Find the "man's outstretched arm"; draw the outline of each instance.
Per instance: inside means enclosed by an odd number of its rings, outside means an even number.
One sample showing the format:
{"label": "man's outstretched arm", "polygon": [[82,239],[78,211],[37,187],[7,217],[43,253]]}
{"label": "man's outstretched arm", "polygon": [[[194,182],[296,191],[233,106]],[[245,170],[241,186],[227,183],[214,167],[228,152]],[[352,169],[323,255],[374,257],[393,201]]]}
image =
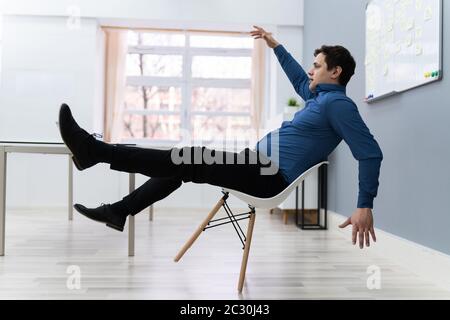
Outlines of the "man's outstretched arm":
{"label": "man's outstretched arm", "polygon": [[355,245],[359,234],[359,244],[362,249],[365,241],[366,246],[370,245],[369,234],[376,242],[376,238],[373,226],[373,218],[372,214],[373,200],[376,197],[379,184],[378,180],[381,163],[383,156],[381,149],[362,119],[355,104],[346,98],[334,98],[333,101],[328,101],[326,112],[330,124],[335,131],[348,145],[353,155],[359,162],[359,192],[356,212],[339,227],[344,228],[352,223],[353,228],[352,241]]}
{"label": "man's outstretched arm", "polygon": [[272,34],[267,32],[262,28],[254,26],[256,30],[251,31],[251,35],[256,39],[264,39],[269,47],[273,49],[276,56],[279,62],[285,73],[289,79],[295,90],[305,101],[312,98],[315,95],[309,89],[309,78],[307,74],[300,64],[299,64],[285,48],[273,38]]}

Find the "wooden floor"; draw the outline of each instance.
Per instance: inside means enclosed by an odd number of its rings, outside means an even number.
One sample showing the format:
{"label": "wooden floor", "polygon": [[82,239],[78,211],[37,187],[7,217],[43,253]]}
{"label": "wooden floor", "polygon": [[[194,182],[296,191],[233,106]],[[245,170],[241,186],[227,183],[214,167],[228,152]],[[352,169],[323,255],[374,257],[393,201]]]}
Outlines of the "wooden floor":
{"label": "wooden floor", "polygon": [[[0,258],[0,299],[450,299],[450,293],[439,288],[368,249],[361,250],[351,245],[350,240],[336,230],[322,231],[301,231],[291,223],[285,226],[279,214],[270,215],[266,212],[257,212],[256,221],[246,280],[242,294],[237,294],[237,284],[242,254],[242,246],[231,224],[205,231],[178,264],[173,262],[173,257],[206,215],[208,210],[171,210],[155,209],[155,217],[153,222],[148,221],[148,216],[142,213],[136,217],[136,257],[127,257],[127,232],[121,233],[89,220],[75,213],[74,221],[68,223],[65,210],[55,211],[9,210],[7,214],[6,233],[6,256]],[[377,265],[381,271],[381,290],[371,290],[367,289],[367,267]],[[81,289],[68,289],[68,266],[78,266],[81,273]],[[225,214],[221,208],[220,215]]]}

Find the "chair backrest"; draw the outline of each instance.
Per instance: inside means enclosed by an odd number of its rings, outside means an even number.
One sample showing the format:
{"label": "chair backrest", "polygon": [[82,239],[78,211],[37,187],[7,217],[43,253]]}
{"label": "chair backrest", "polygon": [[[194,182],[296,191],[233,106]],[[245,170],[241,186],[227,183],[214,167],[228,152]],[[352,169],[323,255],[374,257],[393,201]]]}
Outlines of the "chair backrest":
{"label": "chair backrest", "polygon": [[268,198],[261,198],[249,195],[232,189],[222,188],[223,192],[228,192],[239,199],[256,208],[262,208],[269,209],[274,208],[283,202],[296,187],[312,172],[316,169],[325,164],[329,164],[328,160],[315,165],[307,170],[303,173],[291,183],[288,187],[278,194],[272,197]]}

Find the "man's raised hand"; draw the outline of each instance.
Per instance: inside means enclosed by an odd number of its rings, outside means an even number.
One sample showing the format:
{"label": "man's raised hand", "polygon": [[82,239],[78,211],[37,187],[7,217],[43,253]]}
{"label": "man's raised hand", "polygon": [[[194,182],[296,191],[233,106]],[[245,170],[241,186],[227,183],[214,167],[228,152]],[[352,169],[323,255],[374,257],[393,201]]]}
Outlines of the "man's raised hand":
{"label": "man's raised hand", "polygon": [[255,38],[253,39],[261,39],[265,40],[267,44],[270,48],[274,48],[280,44],[273,38],[273,37],[271,33],[267,32],[262,28],[257,26],[253,26],[255,29],[250,32],[251,36]]}

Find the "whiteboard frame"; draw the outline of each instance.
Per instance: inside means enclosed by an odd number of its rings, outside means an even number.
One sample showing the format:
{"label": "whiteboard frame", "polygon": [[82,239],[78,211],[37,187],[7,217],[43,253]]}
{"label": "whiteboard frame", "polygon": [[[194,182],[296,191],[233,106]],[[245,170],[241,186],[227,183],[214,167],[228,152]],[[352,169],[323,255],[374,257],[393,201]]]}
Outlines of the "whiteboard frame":
{"label": "whiteboard frame", "polygon": [[[439,18],[438,16],[439,22],[439,37],[438,35],[439,41],[439,75],[433,79],[427,82],[416,85],[403,90],[397,91],[395,90],[379,96],[368,99],[367,97],[363,100],[369,104],[392,96],[401,93],[409,91],[416,88],[431,84],[437,81],[441,81],[443,78],[443,0],[439,0]],[[367,40],[365,37],[365,55],[367,55]],[[366,5],[366,13],[367,11],[367,7],[371,4],[373,0],[370,0]],[[367,19],[366,22],[366,29],[367,27]]]}

